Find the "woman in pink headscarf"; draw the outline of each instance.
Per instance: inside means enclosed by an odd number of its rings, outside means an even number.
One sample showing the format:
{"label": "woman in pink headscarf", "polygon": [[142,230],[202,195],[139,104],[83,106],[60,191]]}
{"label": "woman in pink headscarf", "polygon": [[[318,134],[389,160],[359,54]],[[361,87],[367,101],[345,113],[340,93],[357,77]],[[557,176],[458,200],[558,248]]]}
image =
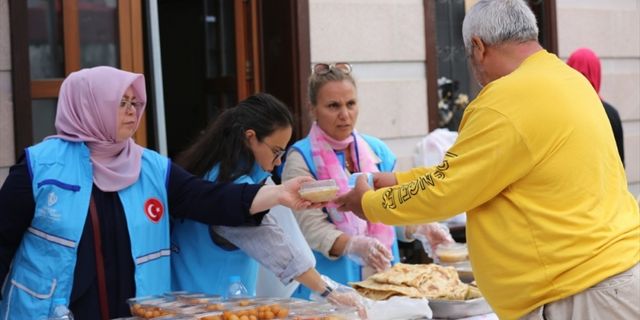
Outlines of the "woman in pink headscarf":
{"label": "woman in pink headscarf", "polygon": [[[599,95],[600,92],[601,76],[601,65],[600,60],[596,54],[591,50],[587,48],[580,48],[573,52],[567,60],[567,64],[584,75]],[[623,130],[620,117],[616,109],[601,98],[605,110],[613,131],[619,155],[624,166],[624,149]]]}
{"label": "woman in pink headscarf", "polygon": [[146,96],[143,76],[109,67],[96,67],[71,73],[61,86],[55,123],[57,134],[25,150],[25,156],[12,168],[0,192],[0,279],[5,279],[0,304],[0,319],[46,319],[53,305],[66,304],[79,319],[108,319],[130,315],[127,298],[170,292],[170,269],[169,216],[191,219],[212,225],[259,225],[265,210],[279,204],[298,209],[310,207],[310,203],[301,199],[297,192],[301,183],[312,179],[308,177],[278,186],[235,184],[216,184],[194,177],[158,153],[137,145],[132,138],[145,109]]}

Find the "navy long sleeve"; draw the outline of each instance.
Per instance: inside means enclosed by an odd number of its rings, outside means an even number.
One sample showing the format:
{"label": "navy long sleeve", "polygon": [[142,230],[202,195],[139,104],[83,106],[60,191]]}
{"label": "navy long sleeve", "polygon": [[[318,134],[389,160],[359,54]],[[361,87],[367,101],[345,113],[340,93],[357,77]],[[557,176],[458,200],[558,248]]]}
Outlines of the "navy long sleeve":
{"label": "navy long sleeve", "polygon": [[[216,184],[197,178],[176,165],[171,164],[167,188],[168,192],[169,212],[172,217],[188,218],[212,225],[259,225],[262,215],[249,215],[249,209],[256,194],[261,186],[242,184]],[[110,310],[110,317],[118,317],[130,315],[126,299],[135,296],[134,263],[131,256],[130,241],[125,214],[117,192],[103,192],[94,186],[92,192],[99,216]],[[33,218],[35,206],[33,197],[31,180],[24,160],[10,168],[10,173],[0,191],[0,279],[4,280],[7,275],[10,264],[25,232]],[[70,301],[72,310],[78,319],[90,319],[99,318],[98,292],[93,244],[93,232],[91,220],[87,218],[79,244],[72,292]]]}

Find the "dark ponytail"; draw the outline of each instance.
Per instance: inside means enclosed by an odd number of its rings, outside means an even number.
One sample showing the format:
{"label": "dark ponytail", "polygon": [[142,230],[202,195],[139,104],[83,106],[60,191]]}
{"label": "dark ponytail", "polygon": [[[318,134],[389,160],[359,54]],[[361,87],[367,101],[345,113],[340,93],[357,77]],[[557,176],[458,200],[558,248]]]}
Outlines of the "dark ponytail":
{"label": "dark ponytail", "polygon": [[176,162],[194,175],[203,176],[216,164],[220,165],[219,173],[217,181],[224,182],[230,182],[241,176],[249,173],[255,162],[253,154],[247,143],[245,134],[246,130],[253,129],[256,133],[256,137],[259,142],[277,130],[293,126],[293,117],[285,104],[270,94],[258,93],[242,101],[236,106],[223,111],[189,147],[179,155]]}

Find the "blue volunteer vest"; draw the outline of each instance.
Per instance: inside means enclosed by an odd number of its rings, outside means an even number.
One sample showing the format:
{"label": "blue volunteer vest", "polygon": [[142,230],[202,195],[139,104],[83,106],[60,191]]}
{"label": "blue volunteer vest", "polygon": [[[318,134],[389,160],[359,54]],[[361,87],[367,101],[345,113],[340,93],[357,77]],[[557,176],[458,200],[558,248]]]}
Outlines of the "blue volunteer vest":
{"label": "blue volunteer vest", "polygon": [[[361,266],[349,258],[344,256],[332,261],[320,253],[314,250],[313,252],[316,259],[316,268],[321,274],[325,274],[338,283],[345,284],[362,280],[362,270]],[[360,134],[361,136],[369,146],[374,153],[379,157],[381,161],[378,165],[378,169],[382,172],[391,172],[395,166],[396,161],[396,157],[390,149],[379,139],[372,136]],[[309,136],[293,144],[291,148],[299,152],[303,157],[312,175],[317,179],[317,170],[312,158],[311,142]],[[307,299],[309,298],[311,291],[304,286],[299,286],[292,296]],[[399,263],[399,252],[396,240],[392,247],[393,259],[392,264]],[[344,152],[337,155],[340,160],[344,161]],[[356,145],[356,158],[359,162],[359,151]]]}
{"label": "blue volunteer vest", "polygon": [[[210,235],[210,226],[202,223],[187,219],[182,219],[174,222],[171,233],[171,240],[173,249],[171,261],[172,267],[172,289],[178,291],[183,290],[193,292],[201,292],[226,296],[230,276],[239,275],[249,294],[255,295],[256,291],[257,277],[259,265],[256,261],[241,250],[228,251],[220,247],[213,242]],[[233,182],[238,183],[258,184],[265,180],[270,174],[265,171],[256,163],[249,174],[240,177]],[[219,173],[219,165],[215,165],[205,176],[208,181],[216,181]]]}
{"label": "blue volunteer vest", "polygon": [[[71,142],[59,139],[50,139],[26,149],[27,163],[31,177],[35,209],[34,218],[26,231],[13,259],[12,266],[3,289],[3,298],[0,305],[0,319],[42,319],[47,317],[52,301],[56,298],[63,298],[69,301],[72,287],[77,250],[87,216],[93,181],[93,174],[89,150],[83,142]],[[142,296],[162,293],[170,290],[170,263],[168,210],[166,185],[169,169],[169,159],[147,149],[143,151],[140,177],[136,183],[118,192],[126,217],[131,245],[131,252],[135,266],[136,296]]]}

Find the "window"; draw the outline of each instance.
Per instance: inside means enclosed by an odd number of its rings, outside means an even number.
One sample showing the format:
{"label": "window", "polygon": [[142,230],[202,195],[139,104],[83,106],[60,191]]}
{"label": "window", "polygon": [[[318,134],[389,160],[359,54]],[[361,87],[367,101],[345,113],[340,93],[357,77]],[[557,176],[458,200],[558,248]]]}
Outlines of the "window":
{"label": "window", "polygon": [[[428,104],[429,130],[431,131],[439,127],[440,120],[438,110],[438,88],[437,79],[444,77],[458,81],[458,92],[469,94],[470,98],[474,98],[479,89],[469,71],[465,56],[461,32],[466,7],[470,6],[476,1],[470,0],[424,0],[426,33],[427,89]],[[552,53],[557,53],[557,34],[555,5],[555,0],[527,0],[537,18],[539,29],[539,40],[543,47]]]}
{"label": "window", "polygon": [[[14,110],[14,124],[16,139],[16,156],[21,156],[23,148],[40,141],[47,136],[55,133],[54,123],[58,92],[62,82],[67,75],[82,68],[104,65],[112,66],[139,73],[143,72],[142,10],[140,0],[10,0],[11,38],[12,56],[21,57],[13,60]],[[146,124],[143,118],[139,128],[134,137],[139,144],[146,145]]]}

